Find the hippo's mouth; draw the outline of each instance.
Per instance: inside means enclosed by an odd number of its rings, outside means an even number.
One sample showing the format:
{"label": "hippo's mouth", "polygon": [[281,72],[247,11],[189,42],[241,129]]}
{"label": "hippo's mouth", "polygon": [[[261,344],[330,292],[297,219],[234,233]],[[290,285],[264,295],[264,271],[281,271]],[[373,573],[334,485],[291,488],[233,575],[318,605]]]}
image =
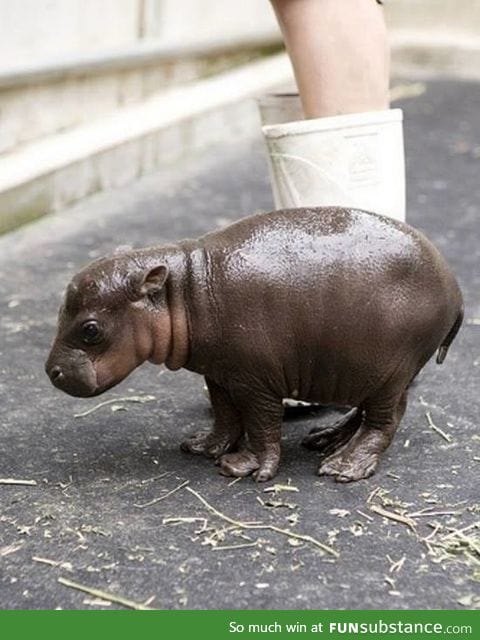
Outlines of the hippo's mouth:
{"label": "hippo's mouth", "polygon": [[116,386],[117,382],[116,381],[112,381],[106,384],[92,386],[86,385],[81,381],[76,380],[74,381],[66,379],[62,381],[52,381],[55,387],[71,396],[76,397],[86,398],[98,396]]}
{"label": "hippo's mouth", "polygon": [[45,367],[46,372],[49,377],[52,384],[60,390],[74,397],[90,397],[104,390],[99,388],[96,372],[92,364],[87,360],[83,362],[79,366],[77,362],[68,361],[64,363],[59,364],[58,359],[53,360],[49,358]]}
{"label": "hippo's mouth", "polygon": [[100,386],[99,386],[88,396],[84,396],[87,397],[93,397],[98,396],[111,389],[117,385],[119,383],[116,381],[114,381],[107,384]]}
{"label": "hippo's mouth", "polygon": [[58,389],[74,397],[79,397],[86,398],[98,396],[113,388],[126,377],[128,374],[120,378],[114,379],[110,378],[102,380],[98,379],[97,374],[93,366],[90,365],[82,368],[80,376],[77,371],[75,375],[69,375],[69,372],[62,370],[58,366],[48,367],[47,372],[53,385]]}
{"label": "hippo's mouth", "polygon": [[51,379],[54,386],[58,389],[74,397],[91,397],[99,394],[103,392],[103,389],[99,389],[96,385],[94,386],[86,384],[82,381],[65,378],[57,378],[55,379]]}

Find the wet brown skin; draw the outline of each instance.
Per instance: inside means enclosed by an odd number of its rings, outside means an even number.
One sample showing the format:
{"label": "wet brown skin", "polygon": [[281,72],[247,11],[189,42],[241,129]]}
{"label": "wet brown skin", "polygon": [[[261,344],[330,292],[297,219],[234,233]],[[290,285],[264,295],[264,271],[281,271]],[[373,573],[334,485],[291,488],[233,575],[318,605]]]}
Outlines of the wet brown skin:
{"label": "wet brown skin", "polygon": [[272,212],[246,218],[220,231],[167,246],[121,252],[94,262],[73,277],[60,312],[58,332],[45,368],[55,386],[74,396],[93,396],[113,386],[146,360],[175,370],[183,366],[206,377],[215,418],[212,432],[198,432],[182,444],[182,450],[214,457],[223,474],[237,476],[252,474],[259,482],[273,478],[279,465],[283,397],[354,407],[342,422],[306,437],[305,445],[323,452],[319,474],[333,475],[339,481],[359,480],[373,474],[383,451],[388,447],[405,411],[409,383],[438,349],[437,362],[441,362],[463,319],[462,295],[453,274],[437,250],[422,234],[407,225],[374,214],[340,208],[314,208]]}

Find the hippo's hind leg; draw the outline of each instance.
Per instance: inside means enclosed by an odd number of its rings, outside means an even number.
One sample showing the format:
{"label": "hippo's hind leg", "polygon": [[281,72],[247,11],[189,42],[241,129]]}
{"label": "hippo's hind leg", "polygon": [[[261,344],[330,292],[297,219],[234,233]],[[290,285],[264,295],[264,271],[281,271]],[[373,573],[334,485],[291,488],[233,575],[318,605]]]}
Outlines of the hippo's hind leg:
{"label": "hippo's hind leg", "polygon": [[216,458],[229,451],[233,450],[241,439],[243,434],[243,426],[240,414],[227,391],[210,379],[206,378],[215,420],[213,429],[198,431],[181,443],[181,448],[184,452],[203,455]]}
{"label": "hippo's hind leg", "polygon": [[309,449],[315,450],[321,453],[322,458],[329,456],[339,449],[349,441],[360,427],[363,419],[363,410],[361,407],[352,409],[338,420],[329,426],[316,428],[312,429],[308,435],[303,438],[302,445]]}
{"label": "hippo's hind leg", "polygon": [[374,399],[368,399],[365,403],[365,410],[361,426],[346,445],[323,461],[318,471],[319,475],[333,475],[338,482],[348,482],[366,478],[372,475],[375,471],[382,453],[388,447],[401,420],[405,411],[407,402],[407,392],[406,390],[399,396],[393,397],[385,394]]}
{"label": "hippo's hind leg", "polygon": [[239,403],[243,421],[248,439],[248,445],[236,453],[226,454],[219,459],[220,471],[223,475],[242,477],[253,473],[253,477],[259,482],[267,481],[276,475],[280,459],[281,439],[281,429],[283,410],[281,399],[273,399],[251,394],[247,401],[242,398]]}

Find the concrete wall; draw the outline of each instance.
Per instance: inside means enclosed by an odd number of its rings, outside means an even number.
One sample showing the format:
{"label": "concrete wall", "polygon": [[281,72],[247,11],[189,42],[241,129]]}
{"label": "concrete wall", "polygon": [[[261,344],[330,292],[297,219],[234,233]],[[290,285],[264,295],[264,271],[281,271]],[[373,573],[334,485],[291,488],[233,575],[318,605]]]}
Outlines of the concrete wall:
{"label": "concrete wall", "polygon": [[[247,98],[291,80],[291,68],[286,55],[261,59],[249,67],[217,76],[217,72],[257,56],[259,44],[281,42],[269,0],[0,0],[0,232],[51,210],[58,209],[97,190],[123,184],[160,165],[226,135],[237,135],[237,127],[247,122],[252,130],[259,126],[253,101],[246,107]],[[443,72],[480,78],[480,0],[385,0],[393,46],[393,72],[407,79],[417,73]],[[212,76],[211,81],[187,82],[203,76]]]}
{"label": "concrete wall", "polygon": [[95,120],[117,111],[142,102],[159,92],[200,77],[232,66],[233,62],[245,62],[254,57],[254,52],[247,52],[233,56],[198,56],[176,60],[158,60],[157,64],[140,65],[129,69],[105,70],[94,73],[69,75],[48,81],[28,83],[0,90],[0,156],[35,141]]}
{"label": "concrete wall", "polygon": [[242,36],[247,37],[278,29],[269,0],[145,0],[144,17],[144,33],[147,38],[159,38],[168,42],[182,42],[196,40],[206,41],[220,37],[234,37]]}
{"label": "concrete wall", "polygon": [[0,66],[6,67],[53,57],[89,52],[105,48],[112,48],[135,42],[139,35],[139,0],[0,0],[0,43],[1,55]]}
{"label": "concrete wall", "polygon": [[[0,69],[49,59],[82,54],[90,54],[104,50],[119,48],[147,41],[182,44],[194,41],[207,41],[219,38],[255,35],[276,30],[276,25],[270,3],[265,0],[0,0]],[[386,9],[392,28],[440,33],[460,33],[480,37],[480,0],[385,0]]]}
{"label": "concrete wall", "polygon": [[[253,57],[251,52],[227,59],[217,51],[203,54],[202,47],[221,40],[227,44],[251,38],[261,38],[264,33],[275,33],[277,29],[273,13],[267,0],[180,0],[0,0],[0,154],[11,152],[25,144],[90,121],[129,105],[143,101],[151,95],[177,84],[224,68],[233,62],[242,62]],[[198,51],[188,53],[187,48],[195,44]],[[179,49],[178,59],[171,53]],[[167,51],[168,55],[162,58],[162,51]]]}
{"label": "concrete wall", "polygon": [[146,40],[184,45],[189,42],[214,40],[220,37],[240,37],[259,34],[277,28],[268,0],[152,0],[0,0],[0,68],[36,63],[54,58],[99,52],[105,50],[129,46]]}
{"label": "concrete wall", "polygon": [[387,15],[391,28],[397,31],[410,31],[423,32],[433,37],[447,36],[452,37],[456,35],[469,36],[480,39],[480,0],[385,0],[385,6]]}
{"label": "concrete wall", "polygon": [[[179,61],[143,61],[135,55],[151,47],[184,49],[193,44],[201,47],[219,41],[236,46],[237,42],[251,38],[261,40],[264,34],[280,36],[269,0],[0,0],[0,154],[7,153],[24,144],[86,122],[145,99],[158,91],[213,71],[212,57],[200,60],[201,55],[195,52],[187,59],[183,52]],[[385,7],[393,43],[403,62],[409,55],[417,66],[431,61],[425,57],[432,50],[446,42],[451,50],[460,47],[480,48],[480,0],[390,0],[386,0]],[[97,65],[75,72],[75,65],[86,60],[101,60],[102,56],[129,57],[134,61],[123,67]],[[473,67],[448,51],[444,68],[449,71]],[[61,74],[46,79],[42,71],[57,66],[65,66]],[[30,75],[27,81],[14,82],[23,75]]]}

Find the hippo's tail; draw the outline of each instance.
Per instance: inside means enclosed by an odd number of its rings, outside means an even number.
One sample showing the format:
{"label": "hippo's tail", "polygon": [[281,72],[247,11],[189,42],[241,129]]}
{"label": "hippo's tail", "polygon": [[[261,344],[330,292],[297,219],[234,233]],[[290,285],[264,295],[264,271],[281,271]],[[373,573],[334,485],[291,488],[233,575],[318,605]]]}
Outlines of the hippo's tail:
{"label": "hippo's tail", "polygon": [[438,349],[436,360],[436,364],[442,364],[447,354],[450,345],[456,336],[458,332],[463,321],[464,315],[464,310],[463,305],[460,310],[454,323]]}

